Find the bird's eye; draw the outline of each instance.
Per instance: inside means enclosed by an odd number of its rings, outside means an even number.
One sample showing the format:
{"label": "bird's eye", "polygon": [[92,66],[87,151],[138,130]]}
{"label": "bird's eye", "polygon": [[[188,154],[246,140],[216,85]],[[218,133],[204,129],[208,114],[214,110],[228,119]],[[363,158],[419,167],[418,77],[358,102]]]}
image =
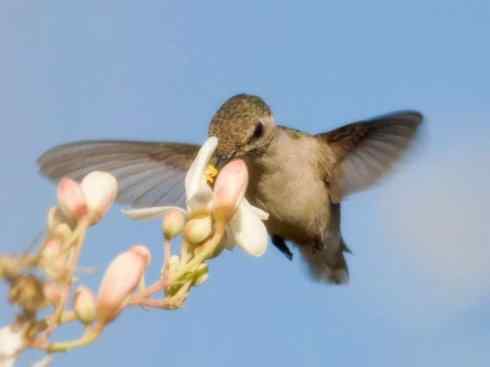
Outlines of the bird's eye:
{"label": "bird's eye", "polygon": [[259,138],[263,135],[264,131],[264,127],[263,123],[259,121],[256,125],[253,133],[250,140],[255,140]]}

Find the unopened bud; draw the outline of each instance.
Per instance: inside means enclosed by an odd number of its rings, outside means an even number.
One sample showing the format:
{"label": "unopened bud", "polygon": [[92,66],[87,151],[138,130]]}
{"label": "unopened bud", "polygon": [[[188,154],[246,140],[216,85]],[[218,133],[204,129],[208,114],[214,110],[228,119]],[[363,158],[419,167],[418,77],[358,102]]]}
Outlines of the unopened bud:
{"label": "unopened bud", "polygon": [[211,235],[212,231],[212,221],[211,216],[207,215],[190,219],[185,225],[184,232],[185,239],[191,244],[195,245],[201,243]]}
{"label": "unopened bud", "polygon": [[54,207],[53,207],[48,210],[47,223],[48,230],[50,233],[54,230],[56,226],[67,221],[67,219],[63,213],[60,208]]}
{"label": "unopened bud", "polygon": [[248,172],[246,164],[243,160],[237,159],[239,160],[234,160],[225,165],[218,175],[214,188],[215,198],[213,204],[213,213],[227,221],[232,217],[245,194],[248,183]]}
{"label": "unopened bud", "polygon": [[43,285],[43,290],[45,298],[48,304],[54,307],[56,307],[61,299],[62,294],[63,290],[61,286],[55,282],[51,281],[49,281]]}
{"label": "unopened bud", "polygon": [[60,242],[54,239],[51,239],[47,240],[42,251],[42,257],[48,261],[51,261],[57,258],[61,255],[63,251],[62,246]]}
{"label": "unopened bud", "polygon": [[81,188],[79,184],[75,181],[69,178],[65,177],[59,181],[57,188],[57,194],[58,198],[59,206],[62,211],[68,218],[72,218],[78,220],[85,216],[88,212],[85,198]]}
{"label": "unopened bud", "polygon": [[91,216],[92,224],[98,223],[108,211],[112,205],[117,195],[118,189],[118,184],[116,178],[112,175],[106,172],[94,171],[84,177],[81,183],[81,188],[85,197],[88,209]]}
{"label": "unopened bud", "polygon": [[96,304],[95,297],[92,291],[89,288],[81,286],[83,287],[78,288],[75,295],[74,304],[74,310],[77,317],[80,321],[86,325],[90,324],[95,320],[96,314]]}
{"label": "unopened bud", "polygon": [[140,245],[132,247],[128,250],[116,256],[108,267],[102,280],[100,286],[97,299],[97,319],[103,324],[107,324],[116,318],[124,305],[124,303],[133,291],[138,285],[143,276],[145,270],[151,259],[151,254],[147,247]]}
{"label": "unopened bud", "polygon": [[185,223],[185,217],[182,211],[176,209],[172,209],[164,216],[162,226],[163,232],[166,240],[170,240],[181,233],[184,227]]}
{"label": "unopened bud", "polygon": [[60,242],[54,239],[49,239],[44,245],[41,255],[41,261],[42,269],[51,277],[56,278],[62,274],[65,266],[66,260],[66,254]]}
{"label": "unopened bud", "polygon": [[58,239],[62,242],[66,241],[67,239],[71,237],[72,233],[73,233],[69,225],[65,223],[60,223],[55,226],[53,230],[49,235],[54,238]]}

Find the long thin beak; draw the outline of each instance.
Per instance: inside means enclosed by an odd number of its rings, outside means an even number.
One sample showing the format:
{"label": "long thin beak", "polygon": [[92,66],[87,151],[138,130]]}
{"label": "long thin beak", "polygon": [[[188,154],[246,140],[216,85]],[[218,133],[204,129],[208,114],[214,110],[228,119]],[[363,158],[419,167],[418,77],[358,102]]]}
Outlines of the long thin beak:
{"label": "long thin beak", "polygon": [[220,170],[233,158],[233,154],[227,155],[225,155],[215,154],[212,158],[210,163],[214,165],[218,170]]}

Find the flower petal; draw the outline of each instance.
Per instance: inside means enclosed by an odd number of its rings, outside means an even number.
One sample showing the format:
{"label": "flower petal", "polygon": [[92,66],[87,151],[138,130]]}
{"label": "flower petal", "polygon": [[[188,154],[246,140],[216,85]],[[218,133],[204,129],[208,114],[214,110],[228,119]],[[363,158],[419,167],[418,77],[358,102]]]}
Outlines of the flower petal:
{"label": "flower petal", "polygon": [[232,217],[243,198],[247,189],[249,176],[246,163],[240,159],[236,159],[226,164],[220,172],[216,180],[213,190],[215,195],[212,206],[214,214],[222,218],[227,221]]}
{"label": "flower petal", "polygon": [[[250,204],[246,200],[242,200],[235,214],[229,223],[230,231],[233,237],[233,242],[240,246],[244,251],[253,256],[262,256],[267,249],[268,235],[266,228],[262,221],[257,215]],[[226,239],[224,240],[228,242],[230,240]]]}
{"label": "flower petal", "polygon": [[232,229],[231,228],[228,224],[225,228],[225,232],[222,240],[221,241],[221,245],[225,248],[229,250],[233,250],[236,244]]}
{"label": "flower petal", "polygon": [[85,198],[86,204],[90,213],[93,217],[92,220],[92,224],[96,224],[108,212],[117,196],[118,190],[118,181],[114,176],[107,172],[97,171],[93,171],[86,175],[82,180],[80,184],[81,190]]}
{"label": "flower petal", "polygon": [[13,326],[5,326],[0,329],[0,360],[1,366],[13,366],[17,357],[16,354],[24,348],[26,344],[24,340],[25,326],[19,329],[14,331]]}
{"label": "flower petal", "polygon": [[186,197],[188,201],[194,196],[200,192],[212,192],[206,181],[205,175],[205,171],[212,156],[213,155],[218,143],[218,139],[215,137],[209,137],[201,147],[198,153],[185,177],[185,185]]}
{"label": "flower petal", "polygon": [[269,219],[269,213],[251,204],[245,199],[242,200],[243,205],[247,206],[251,210],[263,221],[265,221]]}
{"label": "flower petal", "polygon": [[122,209],[122,213],[129,217],[130,219],[137,220],[144,220],[157,219],[163,217],[164,215],[172,210],[178,210],[185,214],[185,210],[181,208],[173,206],[163,206],[159,207],[153,207],[133,209]]}

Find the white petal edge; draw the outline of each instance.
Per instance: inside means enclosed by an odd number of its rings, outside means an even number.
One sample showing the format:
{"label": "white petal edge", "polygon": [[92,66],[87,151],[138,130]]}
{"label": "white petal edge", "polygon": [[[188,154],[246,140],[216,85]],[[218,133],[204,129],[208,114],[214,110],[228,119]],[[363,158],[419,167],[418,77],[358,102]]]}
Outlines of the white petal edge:
{"label": "white petal edge", "polygon": [[244,250],[247,254],[254,256],[262,256],[267,249],[268,235],[266,228],[262,221],[257,215],[254,210],[250,209],[251,205],[242,200],[235,214],[229,223],[231,235],[233,236],[233,242]]}
{"label": "white petal edge", "polygon": [[214,136],[208,138],[204,144],[200,148],[198,153],[186,175],[185,180],[185,187],[186,197],[188,200],[201,191],[211,191],[206,182],[204,175],[209,162],[216,149],[219,140]]}
{"label": "white petal edge", "polygon": [[244,198],[241,203],[241,205],[243,205],[249,208],[249,210],[251,210],[263,221],[265,221],[269,219],[269,213],[251,204]]}
{"label": "white petal edge", "polygon": [[14,331],[11,326],[6,326],[0,329],[0,366],[5,367],[14,365],[16,359],[16,355],[25,345],[23,338],[23,334],[26,328],[20,328],[20,330]]}
{"label": "white petal edge", "polygon": [[185,210],[179,207],[173,206],[163,206],[161,207],[152,207],[132,209],[131,208],[122,210],[122,213],[127,216],[131,219],[136,220],[148,220],[162,218],[165,214],[171,210],[175,209],[180,211],[185,214]]}

